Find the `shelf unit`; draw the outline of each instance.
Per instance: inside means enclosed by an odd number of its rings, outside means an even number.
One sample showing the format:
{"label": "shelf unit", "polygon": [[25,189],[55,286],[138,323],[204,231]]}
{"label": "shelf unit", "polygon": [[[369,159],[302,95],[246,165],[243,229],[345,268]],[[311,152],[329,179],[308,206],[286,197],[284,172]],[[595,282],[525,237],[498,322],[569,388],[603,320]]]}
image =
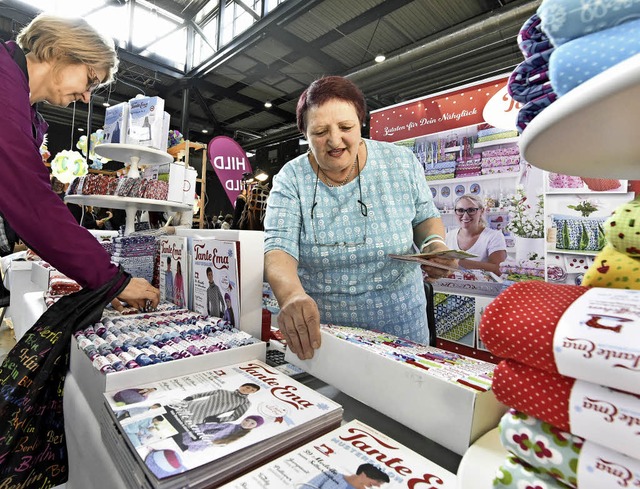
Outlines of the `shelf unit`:
{"label": "shelf unit", "polygon": [[184,159],[185,166],[189,167],[190,150],[202,151],[201,170],[201,177],[196,179],[196,183],[200,183],[200,203],[201,207],[198,216],[193,218],[194,222],[198,222],[199,229],[203,229],[205,220],[205,211],[204,206],[206,195],[206,183],[207,161],[206,144],[189,141],[184,141],[166,150],[170,155],[177,160],[181,151],[183,151],[185,160]]}

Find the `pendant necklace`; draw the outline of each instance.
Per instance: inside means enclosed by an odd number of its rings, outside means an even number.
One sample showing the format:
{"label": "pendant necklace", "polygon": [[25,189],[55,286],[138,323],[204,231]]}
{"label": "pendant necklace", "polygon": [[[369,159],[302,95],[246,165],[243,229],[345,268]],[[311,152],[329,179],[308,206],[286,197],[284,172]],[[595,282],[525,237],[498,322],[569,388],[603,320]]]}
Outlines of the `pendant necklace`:
{"label": "pendant necklace", "polygon": [[354,170],[359,163],[358,155],[356,155],[356,158],[348,174],[341,182],[337,182],[330,177],[325,173],[323,169],[318,166],[320,169],[320,171],[324,177],[323,179],[329,187],[337,187],[345,185],[353,174]]}

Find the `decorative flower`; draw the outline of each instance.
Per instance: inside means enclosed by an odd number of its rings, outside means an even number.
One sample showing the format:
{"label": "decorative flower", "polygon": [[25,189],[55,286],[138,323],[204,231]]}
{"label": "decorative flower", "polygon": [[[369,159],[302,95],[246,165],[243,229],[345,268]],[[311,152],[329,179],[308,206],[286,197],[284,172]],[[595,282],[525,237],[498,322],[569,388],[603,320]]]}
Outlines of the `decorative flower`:
{"label": "decorative flower", "polygon": [[515,194],[502,200],[501,205],[508,209],[510,220],[506,228],[516,236],[526,238],[544,238],[544,196],[541,194],[537,196],[537,204],[533,214],[523,187],[525,186],[517,185]]}
{"label": "decorative flower", "polygon": [[76,151],[62,150],[54,158],[51,163],[52,174],[59,180],[64,183],[70,183],[74,178],[88,174],[88,167],[84,157]]}
{"label": "decorative flower", "polygon": [[48,149],[48,136],[49,135],[45,134],[43,140],[43,141],[40,147],[40,151],[43,162],[47,162],[51,156],[51,155]]}
{"label": "decorative flower", "polygon": [[87,136],[85,135],[81,136],[75,146],[82,151],[82,154],[92,161],[91,168],[94,169],[102,169],[103,164],[111,160],[110,159],[98,156],[95,152],[95,147],[102,143],[103,143],[105,135],[103,129],[99,129],[90,135],[90,147],[88,156],[87,154]]}
{"label": "decorative flower", "polygon": [[575,205],[568,205],[567,207],[571,209],[576,210],[580,212],[582,217],[587,217],[594,212],[598,210],[599,202],[586,199],[581,201]]}

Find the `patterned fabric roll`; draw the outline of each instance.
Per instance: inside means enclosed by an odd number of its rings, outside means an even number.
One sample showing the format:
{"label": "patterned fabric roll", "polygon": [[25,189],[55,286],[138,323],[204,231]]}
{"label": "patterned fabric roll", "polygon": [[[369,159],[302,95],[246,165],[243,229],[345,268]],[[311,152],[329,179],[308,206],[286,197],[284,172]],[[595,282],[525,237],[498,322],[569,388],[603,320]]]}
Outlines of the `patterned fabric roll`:
{"label": "patterned fabric roll", "polygon": [[532,37],[537,36],[534,28],[540,28],[542,32],[551,42],[555,46],[559,46],[574,39],[596,32],[611,28],[626,22],[640,18],[640,3],[633,1],[597,1],[575,0],[544,0],[537,11],[538,24],[533,24],[529,28]]}
{"label": "patterned fabric roll", "polygon": [[520,362],[544,370],[557,373],[553,350],[553,338],[558,321],[569,306],[589,289],[584,287],[560,284],[553,284],[537,281],[526,281],[513,284],[497,296],[486,308],[479,325],[480,338],[491,352],[498,357],[515,359]]}
{"label": "patterned fabric roll", "polygon": [[516,127],[518,132],[522,133],[528,124],[543,110],[553,103],[557,99],[558,95],[554,92],[541,96],[523,105],[517,115]]}
{"label": "patterned fabric roll", "polygon": [[493,482],[493,489],[564,489],[569,487],[533,467],[514,456],[507,456],[505,462],[501,465]]}
{"label": "patterned fabric roll", "polygon": [[517,39],[518,46],[523,54],[525,58],[527,58],[537,53],[545,51],[553,47],[553,46],[546,34],[541,28],[541,18],[536,14],[534,14],[526,21],[520,30]]}
{"label": "patterned fabric roll", "polygon": [[558,96],[562,96],[586,81],[603,72],[609,68],[635,55],[640,53],[640,19],[638,19],[575,39],[555,48],[549,60],[549,76],[553,89]]}
{"label": "patterned fabric roll", "polygon": [[511,74],[508,81],[507,86],[508,91],[514,100],[522,103],[526,103],[538,97],[553,91],[549,78],[548,70],[549,66],[549,59],[553,50],[548,50],[537,54],[526,59],[517,66]]}

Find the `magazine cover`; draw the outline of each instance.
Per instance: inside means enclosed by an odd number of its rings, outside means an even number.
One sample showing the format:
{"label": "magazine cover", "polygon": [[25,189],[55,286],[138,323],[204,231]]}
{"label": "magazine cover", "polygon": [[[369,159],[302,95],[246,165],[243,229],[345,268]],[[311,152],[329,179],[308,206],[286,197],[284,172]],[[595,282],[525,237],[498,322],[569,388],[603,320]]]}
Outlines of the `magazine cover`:
{"label": "magazine cover", "polygon": [[455,475],[358,420],[354,420],[319,438],[223,486],[223,489],[254,489],[269,488],[322,489],[379,487],[384,488],[438,489],[445,488],[455,489],[457,484]]}
{"label": "magazine cover", "polygon": [[[198,479],[212,481],[252,467],[252,460],[262,460],[283,450],[283,438],[289,443],[295,443],[295,438],[315,435],[334,427],[341,421],[342,406],[257,360],[232,365],[131,388],[104,393],[108,409],[120,433],[134,450],[139,463],[152,480],[161,481],[183,473],[187,476],[194,469],[202,466],[202,470],[193,474],[192,482]],[[164,486],[173,488],[176,484],[170,480]],[[242,457],[242,464],[238,464],[234,455]],[[261,450],[250,450],[257,443]],[[154,487],[163,487],[162,483],[153,483]]]}
{"label": "magazine cover", "polygon": [[189,306],[189,286],[188,281],[190,274],[190,262],[187,251],[187,237],[171,236],[164,236],[159,238],[160,258],[159,284],[161,301],[171,302],[180,308],[185,308]]}
{"label": "magazine cover", "polygon": [[193,287],[193,310],[199,313],[224,319],[230,322],[234,327],[239,328],[240,310],[240,297],[238,265],[239,243],[235,241],[220,240],[213,238],[204,238],[202,239],[192,239],[191,244]]}

